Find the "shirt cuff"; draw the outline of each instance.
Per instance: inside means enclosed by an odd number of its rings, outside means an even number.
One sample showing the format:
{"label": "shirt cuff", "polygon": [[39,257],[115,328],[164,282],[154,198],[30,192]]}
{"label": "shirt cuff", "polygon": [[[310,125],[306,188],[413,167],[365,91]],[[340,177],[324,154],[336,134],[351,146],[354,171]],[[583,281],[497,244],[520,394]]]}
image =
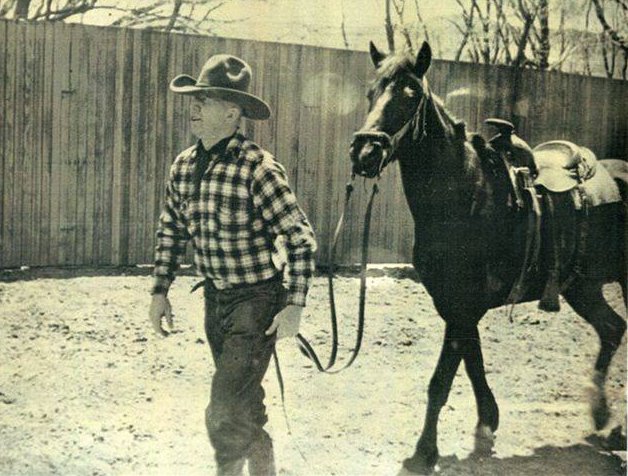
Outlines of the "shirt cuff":
{"label": "shirt cuff", "polygon": [[151,289],[151,295],[160,294],[167,295],[169,289],[172,282],[170,278],[163,276],[156,276],[153,285]]}
{"label": "shirt cuff", "polygon": [[289,284],[288,286],[287,305],[294,305],[302,307],[305,307],[306,303],[306,297],[308,289],[306,286],[295,284]]}

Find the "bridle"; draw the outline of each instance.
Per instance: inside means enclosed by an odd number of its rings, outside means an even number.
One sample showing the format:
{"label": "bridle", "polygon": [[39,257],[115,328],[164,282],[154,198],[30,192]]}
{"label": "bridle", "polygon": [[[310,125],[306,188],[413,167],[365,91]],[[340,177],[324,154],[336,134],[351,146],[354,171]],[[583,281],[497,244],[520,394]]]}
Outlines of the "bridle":
{"label": "bridle", "polygon": [[427,101],[428,95],[431,99],[431,92],[425,78],[421,79],[409,71],[407,74],[422,86],[423,92],[422,96],[416,109],[411,118],[395,133],[392,136],[383,131],[359,131],[354,133],[351,145],[355,145],[358,139],[367,139],[374,146],[381,149],[381,159],[378,168],[377,176],[379,176],[385,167],[393,160],[401,142],[406,136],[410,129],[416,129],[416,124],[420,122],[420,137],[415,137],[419,144],[427,135],[426,123],[427,117]]}

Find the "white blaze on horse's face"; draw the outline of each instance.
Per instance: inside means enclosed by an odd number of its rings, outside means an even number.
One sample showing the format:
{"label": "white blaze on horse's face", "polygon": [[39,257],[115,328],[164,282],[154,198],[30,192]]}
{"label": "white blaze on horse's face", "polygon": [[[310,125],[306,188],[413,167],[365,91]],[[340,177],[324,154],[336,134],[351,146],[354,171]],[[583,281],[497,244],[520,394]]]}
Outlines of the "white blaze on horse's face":
{"label": "white blaze on horse's face", "polygon": [[355,137],[351,146],[350,153],[351,159],[353,163],[353,172],[359,175],[371,178],[376,176],[380,171],[388,153],[389,140],[387,140],[389,135],[385,128],[386,109],[393,96],[392,91],[392,85],[389,85],[379,97],[375,98],[369,93],[371,105],[364,125]]}

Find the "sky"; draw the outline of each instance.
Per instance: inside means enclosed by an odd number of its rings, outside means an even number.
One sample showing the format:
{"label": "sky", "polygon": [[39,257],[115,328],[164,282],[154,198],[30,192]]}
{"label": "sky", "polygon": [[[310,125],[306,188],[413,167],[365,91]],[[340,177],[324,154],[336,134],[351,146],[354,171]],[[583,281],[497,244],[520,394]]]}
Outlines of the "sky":
{"label": "sky", "polygon": [[[344,15],[346,28],[352,32],[374,32],[384,37],[384,0],[225,0],[223,5],[211,15],[222,22],[214,26],[214,33],[219,36],[236,37],[268,41],[301,42],[307,44],[321,43],[321,46],[340,46],[342,42],[342,35],[340,27]],[[460,9],[455,0],[419,0],[422,16],[426,22],[441,17],[459,13]],[[93,24],[110,24],[113,13],[102,10],[98,10],[84,15],[83,22]],[[141,3],[121,0],[114,3],[120,7],[133,5],[137,6]],[[369,46],[367,41],[362,45],[351,45],[351,49],[365,49]],[[414,0],[407,0],[408,8],[414,8]],[[414,12],[408,12],[412,17]]]}
{"label": "sky", "polygon": [[[345,48],[341,25],[344,17],[349,46],[353,50],[367,50],[370,39],[381,45],[386,45],[384,23],[386,0],[197,0],[197,12],[202,13],[203,5],[223,3],[211,16],[218,21],[211,24],[212,34],[218,36],[267,41],[273,41],[339,48]],[[461,8],[456,0],[406,0],[406,18],[409,24],[415,19],[415,4],[419,5],[421,15],[432,36],[431,41],[436,57],[450,57],[460,41],[460,35],[451,22],[461,18]],[[585,14],[584,4],[588,0],[550,0],[550,9],[555,10],[550,16],[550,27],[556,29],[559,17],[556,11],[559,6],[566,6],[569,13],[567,24],[572,28],[583,29]],[[73,20],[91,24],[108,25],[120,13],[104,10],[95,10]],[[110,3],[122,8],[134,8],[157,0],[100,0],[99,5]],[[469,5],[469,0],[462,0],[462,4]],[[168,1],[167,5],[170,10],[172,2]],[[485,2],[479,4],[484,8]]]}
{"label": "sky", "polygon": [[[384,51],[387,45],[384,23],[385,13],[385,0],[193,0],[196,4],[196,16],[203,16],[207,5],[223,4],[210,15],[215,21],[208,24],[209,34],[221,37],[296,44],[366,51],[371,40]],[[419,5],[421,15],[428,29],[430,45],[436,58],[453,60],[458,50],[462,36],[452,22],[461,23],[462,9],[456,0],[406,0],[406,24],[411,26],[416,21],[415,4]],[[566,26],[570,30],[584,31],[588,0],[549,0],[550,10],[550,28],[557,31],[560,17],[559,10],[567,11]],[[73,19],[88,24],[109,25],[121,13],[98,9]],[[158,0],[99,0],[99,5],[109,4],[128,9],[154,3]],[[563,65],[565,71],[583,72],[582,59],[574,52]],[[599,24],[594,14],[590,14],[590,32],[600,32]],[[421,27],[413,40],[415,47],[426,38]],[[604,74],[603,66],[594,64],[594,74]],[[560,54],[559,48],[552,48],[553,62]],[[341,27],[344,17],[347,45]],[[166,13],[170,13],[172,1],[168,0]],[[485,9],[486,2],[482,0],[478,3]],[[461,0],[462,4],[469,5],[470,0]],[[193,1],[186,0],[187,5]]]}

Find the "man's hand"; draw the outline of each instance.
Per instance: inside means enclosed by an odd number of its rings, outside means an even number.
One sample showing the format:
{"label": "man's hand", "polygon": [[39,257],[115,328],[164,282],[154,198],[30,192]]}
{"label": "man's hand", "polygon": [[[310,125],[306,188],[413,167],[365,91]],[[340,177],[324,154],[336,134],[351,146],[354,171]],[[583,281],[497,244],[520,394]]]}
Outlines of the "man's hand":
{"label": "man's hand", "polygon": [[166,336],[170,333],[162,328],[162,319],[165,317],[166,322],[170,331],[173,329],[173,316],[170,302],[165,294],[154,294],[151,303],[149,313],[150,320],[156,333],[162,336]]}
{"label": "man's hand", "polygon": [[299,330],[301,317],[303,311],[303,307],[294,305],[288,305],[274,317],[274,320],[265,333],[267,335],[272,335],[276,330],[277,334],[277,339],[281,339],[287,337],[295,337]]}

